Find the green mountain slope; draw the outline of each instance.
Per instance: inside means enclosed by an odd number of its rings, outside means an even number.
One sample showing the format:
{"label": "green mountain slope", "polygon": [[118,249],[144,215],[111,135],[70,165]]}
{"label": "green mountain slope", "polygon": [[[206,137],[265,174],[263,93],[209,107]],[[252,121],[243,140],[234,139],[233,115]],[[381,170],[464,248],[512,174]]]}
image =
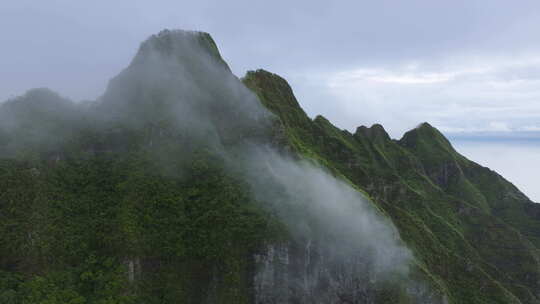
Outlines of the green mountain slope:
{"label": "green mountain slope", "polygon": [[[337,128],[322,116],[311,119],[303,111],[285,79],[263,70],[248,72],[241,81],[232,74],[209,34],[196,32],[165,31],[146,40],[129,66],[111,81],[105,94],[94,104],[78,105],[42,88],[0,105],[0,303],[495,303],[540,303],[539,274],[540,208],[500,175],[461,156],[441,133],[426,123],[406,133],[400,141],[392,140],[381,126],[359,127],[354,134]],[[408,268],[383,274],[374,265],[383,260],[383,268]],[[406,243],[413,257],[399,244]]]}
{"label": "green mountain slope", "polygon": [[442,134],[426,123],[407,133],[399,141],[391,140],[380,124],[369,128],[361,127],[353,134],[335,127],[320,115],[311,121],[298,105],[287,82],[278,76],[259,69],[255,72],[249,72],[242,81],[256,92],[263,103],[281,118],[291,145],[305,155],[320,160],[369,193],[374,200],[392,219],[400,231],[402,237],[414,251],[422,265],[449,294],[451,299],[457,303],[509,303],[513,302],[536,303],[537,299],[539,264],[537,250],[534,244],[538,235],[535,229],[539,222],[532,211],[537,207],[512,185],[497,174],[470,161],[457,153]]}

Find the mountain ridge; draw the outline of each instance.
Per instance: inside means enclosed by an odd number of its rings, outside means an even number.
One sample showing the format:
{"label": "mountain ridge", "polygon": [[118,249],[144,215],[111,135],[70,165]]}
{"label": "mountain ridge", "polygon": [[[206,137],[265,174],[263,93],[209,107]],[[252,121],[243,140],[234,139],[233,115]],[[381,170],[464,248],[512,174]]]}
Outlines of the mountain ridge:
{"label": "mountain ridge", "polygon": [[[379,201],[389,214],[396,213],[394,220],[398,222],[397,214],[403,215],[404,210],[391,211],[394,207],[384,201],[401,196],[403,193],[390,193],[395,186],[388,187],[388,182],[395,179],[397,175],[412,174],[414,179],[419,179],[421,183],[431,185],[432,191],[442,191],[444,196],[456,194],[456,190],[452,189],[448,184],[456,174],[461,177],[463,169],[455,162],[468,164],[473,162],[465,161],[464,157],[457,154],[445,137],[433,127],[426,123],[406,133],[399,141],[395,142],[382,135],[383,140],[373,140],[373,135],[365,129],[350,136],[347,131],[342,131],[330,125],[328,121],[315,118],[313,122],[315,126],[321,127],[329,140],[316,148],[316,154],[332,155],[338,170],[371,195],[375,202]],[[458,188],[465,191],[465,195],[459,195],[463,202],[458,204],[457,213],[467,212],[473,214],[482,210],[487,210],[485,199],[478,198],[478,190],[470,186],[468,181],[457,180],[462,183]],[[523,251],[528,252],[530,261],[537,263],[536,251],[525,241]],[[370,155],[372,165],[361,165],[367,158],[357,158],[351,155],[351,150],[361,151],[360,155]],[[472,257],[476,256],[472,245],[479,239],[464,241],[468,249],[460,250],[471,251]],[[372,180],[384,175],[391,175],[385,178],[381,186]],[[406,183],[406,187],[417,197],[418,192],[411,183]],[[442,217],[433,213],[432,208],[427,204],[424,208],[433,216]],[[452,159],[453,164],[446,165],[448,158],[440,155],[449,155]],[[267,93],[263,93],[258,96],[262,99],[272,96]],[[335,146],[337,151],[329,151],[323,147]],[[302,144],[309,143],[310,136],[302,136],[305,140]],[[458,232],[455,238],[463,240],[462,232]],[[297,127],[303,130],[308,129],[303,123]],[[249,86],[256,82],[248,80],[244,82]],[[355,137],[360,144],[355,144],[350,137]],[[412,155],[420,156],[420,160],[411,159]],[[396,169],[402,172],[398,174],[390,172]],[[405,191],[402,187],[398,187],[397,192]],[[501,180],[506,185],[510,184],[506,180]],[[508,233],[512,233],[513,229],[509,227]],[[477,214],[481,218],[488,215]],[[517,222],[512,222],[514,226],[519,226]],[[487,273],[492,272],[488,265]],[[314,152],[310,151],[304,154],[309,155]],[[538,264],[531,268],[537,270]],[[528,300],[534,302],[532,295]],[[399,152],[398,158],[392,157]],[[441,224],[431,223],[434,227]],[[527,198],[518,193],[518,197]],[[527,215],[521,212],[522,218]],[[264,73],[259,77],[266,77]],[[433,149],[438,152],[432,154]],[[298,137],[294,136],[293,142]],[[475,168],[481,167],[475,164]],[[400,230],[403,236],[404,230]],[[497,246],[491,244],[486,246]]]}
{"label": "mountain ridge", "polygon": [[[143,42],[131,65],[114,78],[98,103],[65,120],[55,118],[33,123],[34,115],[16,121],[15,127],[0,125],[0,143],[22,143],[1,148],[0,185],[4,191],[0,195],[0,234],[8,240],[0,245],[0,300],[10,303],[171,303],[255,303],[329,301],[346,303],[539,303],[540,257],[540,209],[503,177],[460,156],[441,132],[425,122],[396,140],[391,139],[381,125],[358,127],[354,134],[336,127],[323,116],[307,117],[286,80],[265,70],[248,71],[240,82],[223,60],[209,33],[165,30]],[[372,270],[364,272],[372,278],[358,277],[354,267],[347,268],[323,243],[333,241],[316,222],[329,224],[306,205],[289,205],[287,211],[320,235],[295,230],[277,211],[260,206],[250,182],[263,176],[262,183],[278,192],[290,192],[288,183],[272,185],[272,174],[264,176],[266,163],[311,173],[327,182],[335,179],[366,195],[367,205],[372,205],[391,221],[414,256],[409,279],[374,280]],[[239,170],[252,143],[281,149],[291,157],[272,162],[273,153],[263,162],[255,157],[246,181]],[[325,171],[305,171],[301,160]],[[340,270],[343,280],[320,269]],[[10,103],[0,105],[0,114],[6,115]],[[61,102],[60,96],[43,91],[45,96]],[[74,125],[73,133],[56,133]],[[287,196],[277,196],[272,201],[287,200]],[[48,134],[59,135],[51,141]]]}

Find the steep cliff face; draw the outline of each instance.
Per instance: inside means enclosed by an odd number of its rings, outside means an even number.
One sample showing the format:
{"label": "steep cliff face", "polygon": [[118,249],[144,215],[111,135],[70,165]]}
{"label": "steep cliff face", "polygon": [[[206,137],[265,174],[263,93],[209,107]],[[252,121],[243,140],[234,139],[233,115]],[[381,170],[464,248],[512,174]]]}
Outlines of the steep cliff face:
{"label": "steep cliff face", "polygon": [[204,32],[164,31],[144,42],[130,65],[113,79],[98,102],[81,106],[41,88],[0,106],[0,303],[491,303],[539,303],[539,271],[540,209],[504,178],[460,156],[440,132],[425,123],[396,141],[391,139],[382,126],[359,127],[354,134],[337,128],[322,116],[310,119],[301,108],[285,79],[263,70],[249,72],[241,81],[231,73],[210,36]]}
{"label": "steep cliff face", "polygon": [[370,266],[362,256],[349,256],[343,257],[336,253],[340,248],[330,248],[313,240],[304,240],[284,243],[276,243],[269,245],[259,254],[255,255],[255,263],[257,270],[254,279],[254,303],[360,303],[372,304],[379,303],[448,303],[446,298],[418,277],[410,277],[408,282],[390,280],[373,272]]}

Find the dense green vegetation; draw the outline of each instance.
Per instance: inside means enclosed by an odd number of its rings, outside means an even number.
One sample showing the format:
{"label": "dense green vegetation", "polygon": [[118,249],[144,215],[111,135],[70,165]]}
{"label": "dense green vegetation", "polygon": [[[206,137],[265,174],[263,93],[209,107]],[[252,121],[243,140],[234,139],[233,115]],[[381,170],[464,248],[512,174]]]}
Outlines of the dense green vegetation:
{"label": "dense green vegetation", "polygon": [[[78,107],[49,90],[39,89],[0,105],[0,303],[118,303],[254,303],[255,256],[264,252],[267,245],[290,241],[291,233],[271,208],[258,201],[242,175],[228,164],[213,142],[196,142],[197,137],[182,132],[177,123],[169,121],[168,92],[161,90],[147,92],[131,82],[130,68],[110,83],[110,88],[121,87],[120,91],[107,91],[104,101],[122,97],[132,103]],[[209,98],[220,98],[220,104],[210,109],[224,149],[231,149],[245,138],[268,143],[287,153],[325,168],[366,195],[380,212],[392,221],[416,258],[408,280],[421,282],[451,303],[539,303],[540,259],[540,208],[498,174],[468,160],[455,151],[441,133],[426,123],[407,133],[399,140],[392,140],[381,126],[359,127],[354,134],[337,128],[323,117],[309,118],[299,105],[286,81],[275,74],[260,70],[249,73],[241,80],[275,116],[257,126],[231,109],[224,109],[228,102],[215,85]],[[377,303],[414,303],[404,282],[390,280],[372,287],[373,301]],[[230,73],[211,37],[204,33],[196,39]],[[95,113],[104,109],[110,114],[123,115],[131,120],[96,119]],[[160,50],[168,52],[170,47],[169,34],[152,39],[157,42]],[[204,69],[191,60],[190,66],[204,82]],[[294,210],[294,216],[303,216],[301,206]],[[223,121],[232,115],[239,118],[233,122]]]}
{"label": "dense green vegetation", "polygon": [[242,81],[257,93],[263,104],[279,116],[285,128],[288,141],[294,149],[307,156],[318,160],[344,176],[371,196],[374,202],[388,214],[397,226],[403,238],[414,251],[422,269],[446,292],[451,303],[537,303],[539,269],[537,248],[538,226],[537,206],[512,185],[497,174],[466,159],[455,151],[441,133],[426,123],[407,133],[398,141],[390,139],[381,126],[359,127],[354,134],[338,129],[320,115],[311,121],[299,106],[286,81],[274,74],[261,70],[254,72],[249,72]]}
{"label": "dense green vegetation", "polygon": [[[239,181],[225,173],[218,159],[202,151],[194,156],[192,164],[182,176],[165,175],[144,155],[137,153],[130,155],[105,155],[87,160],[67,159],[54,163],[4,161],[1,166],[0,175],[2,208],[0,231],[2,238],[0,261],[2,272],[0,299],[6,299],[7,303],[134,303],[160,303],[167,302],[200,303],[214,287],[224,303],[235,303],[250,293],[245,288],[247,257],[263,240],[280,235],[280,226],[262,214]],[[219,282],[212,282],[215,273],[219,273]],[[132,275],[125,274],[132,267]]]}

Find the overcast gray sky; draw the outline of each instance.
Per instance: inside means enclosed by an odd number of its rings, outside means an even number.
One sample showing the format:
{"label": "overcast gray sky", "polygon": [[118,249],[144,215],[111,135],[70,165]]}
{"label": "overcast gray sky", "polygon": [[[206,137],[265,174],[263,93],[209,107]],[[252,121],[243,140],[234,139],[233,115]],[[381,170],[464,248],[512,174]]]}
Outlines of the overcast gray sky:
{"label": "overcast gray sky", "polygon": [[262,68],[281,75],[289,81],[302,105],[311,116],[322,114],[340,127],[353,130],[359,125],[382,123],[393,137],[401,137],[402,133],[426,120],[452,137],[521,137],[531,141],[540,139],[540,0],[469,0],[435,1],[431,0],[325,1],[255,1],[178,1],[102,0],[84,1],[62,0],[0,0],[0,101],[18,95],[33,87],[48,87],[75,100],[94,99],[102,93],[108,80],[128,64],[142,40],[164,28],[176,28],[202,30],[212,34],[225,58],[238,76],[243,76],[246,70]]}

